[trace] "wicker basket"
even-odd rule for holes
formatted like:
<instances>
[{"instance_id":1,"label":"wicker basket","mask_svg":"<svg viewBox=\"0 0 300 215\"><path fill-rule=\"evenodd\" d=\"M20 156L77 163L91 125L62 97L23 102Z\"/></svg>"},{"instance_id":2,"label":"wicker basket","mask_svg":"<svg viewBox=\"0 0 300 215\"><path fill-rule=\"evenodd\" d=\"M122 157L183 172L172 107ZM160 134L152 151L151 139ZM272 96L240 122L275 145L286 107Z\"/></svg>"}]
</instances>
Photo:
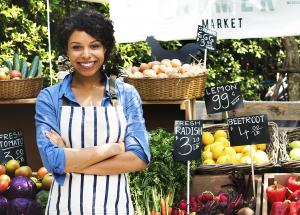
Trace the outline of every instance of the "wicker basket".
<instances>
[{"instance_id":1,"label":"wicker basket","mask_svg":"<svg viewBox=\"0 0 300 215\"><path fill-rule=\"evenodd\" d=\"M289 147L289 143L295 140L300 140L300 128L296 128L292 130L285 130L281 131L280 136L280 141L279 160L281 164L282 168L287 169L285 170L295 172L296 170L299 171L300 169L300 160L290 160L289 151L290 153Z\"/></svg>"},{"instance_id":2,"label":"wicker basket","mask_svg":"<svg viewBox=\"0 0 300 215\"><path fill-rule=\"evenodd\" d=\"M279 137L278 128L277 124L273 122L269 122L268 127L270 135L270 143L267 147L266 152L267 153L269 158L269 162L264 164L254 164L255 171L260 172L264 172L277 165L278 161ZM219 174L227 172L234 170L236 170L244 172L248 172L252 169L250 164L245 164L241 163L243 164L225 164L205 165L201 165L201 166L197 168L197 172L202 173L219 173ZM215 124L217 125L213 125L205 127L204 127L203 131L208 131L213 133L217 130L224 130L228 132L228 125L226 124Z\"/></svg>"},{"instance_id":3,"label":"wicker basket","mask_svg":"<svg viewBox=\"0 0 300 215\"><path fill-rule=\"evenodd\" d=\"M15 99L32 98L36 97L41 89L42 89L43 80L42 76L38 78L23 79L17 80L6 80L0 81L0 100Z\"/></svg>"},{"instance_id":4,"label":"wicker basket","mask_svg":"<svg viewBox=\"0 0 300 215\"><path fill-rule=\"evenodd\" d=\"M175 100L192 99L199 98L204 96L204 92L207 75L204 72L202 75L193 77L177 78L134 78L124 77L124 81L134 86L138 91L143 101L144 100Z\"/></svg>"}]
</instances>

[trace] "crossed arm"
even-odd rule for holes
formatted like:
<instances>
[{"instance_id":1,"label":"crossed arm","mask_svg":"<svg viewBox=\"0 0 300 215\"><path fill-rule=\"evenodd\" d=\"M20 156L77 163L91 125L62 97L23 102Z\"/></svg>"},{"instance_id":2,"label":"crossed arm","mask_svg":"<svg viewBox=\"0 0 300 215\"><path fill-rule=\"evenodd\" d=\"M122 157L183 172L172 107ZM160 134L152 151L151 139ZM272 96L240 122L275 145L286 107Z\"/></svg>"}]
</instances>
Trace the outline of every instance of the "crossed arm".
<instances>
[{"instance_id":1,"label":"crossed arm","mask_svg":"<svg viewBox=\"0 0 300 215\"><path fill-rule=\"evenodd\" d=\"M135 154L129 151L125 152L124 142L116 143L109 143L104 145L92 147L82 148L81 149L67 148L63 140L59 134L52 130L49 132L44 133L48 139L59 147L62 147L64 150L66 162L65 167L65 172L71 172L87 174L100 175L109 175L129 172L133 172L145 169L148 165Z\"/></svg>"}]
</instances>

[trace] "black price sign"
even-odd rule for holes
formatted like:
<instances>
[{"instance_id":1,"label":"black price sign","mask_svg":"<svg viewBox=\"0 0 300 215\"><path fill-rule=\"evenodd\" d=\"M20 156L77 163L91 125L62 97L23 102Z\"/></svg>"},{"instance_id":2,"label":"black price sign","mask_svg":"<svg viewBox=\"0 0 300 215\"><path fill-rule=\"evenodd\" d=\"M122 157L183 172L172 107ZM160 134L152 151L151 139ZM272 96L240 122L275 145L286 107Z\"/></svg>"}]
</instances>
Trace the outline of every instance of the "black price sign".
<instances>
[{"instance_id":1,"label":"black price sign","mask_svg":"<svg viewBox=\"0 0 300 215\"><path fill-rule=\"evenodd\" d=\"M229 127L229 133L231 146L235 146L265 143L268 144L270 143L270 139L268 127L268 123L267 116L265 115L252 115L250 116L244 116L238 117L228 118L227 122Z\"/></svg>"},{"instance_id":2,"label":"black price sign","mask_svg":"<svg viewBox=\"0 0 300 215\"><path fill-rule=\"evenodd\" d=\"M243 107L243 100L242 95L240 89L240 84L238 83L231 83L233 84L228 84L219 86L209 87L205 88L205 96L204 96L207 113L207 114L211 114L226 111L235 109Z\"/></svg>"},{"instance_id":3,"label":"black price sign","mask_svg":"<svg viewBox=\"0 0 300 215\"><path fill-rule=\"evenodd\" d=\"M3 164L10 160L14 159L19 161L21 166L26 165L25 145L24 144L23 134L21 130L15 130L17 131L13 131L4 133L0 133L0 163Z\"/></svg>"},{"instance_id":4,"label":"black price sign","mask_svg":"<svg viewBox=\"0 0 300 215\"><path fill-rule=\"evenodd\" d=\"M201 154L202 134L202 130L203 124L202 120L190 120L186 121L176 120L175 123L175 138L173 144L174 151L173 152L173 156L175 160L179 161L198 160Z\"/></svg>"},{"instance_id":5,"label":"black price sign","mask_svg":"<svg viewBox=\"0 0 300 215\"><path fill-rule=\"evenodd\" d=\"M196 42L199 43L201 49L206 49L214 51L216 50L217 34L217 32L215 31L213 31L200 25L198 25L197 33Z\"/></svg>"}]
</instances>

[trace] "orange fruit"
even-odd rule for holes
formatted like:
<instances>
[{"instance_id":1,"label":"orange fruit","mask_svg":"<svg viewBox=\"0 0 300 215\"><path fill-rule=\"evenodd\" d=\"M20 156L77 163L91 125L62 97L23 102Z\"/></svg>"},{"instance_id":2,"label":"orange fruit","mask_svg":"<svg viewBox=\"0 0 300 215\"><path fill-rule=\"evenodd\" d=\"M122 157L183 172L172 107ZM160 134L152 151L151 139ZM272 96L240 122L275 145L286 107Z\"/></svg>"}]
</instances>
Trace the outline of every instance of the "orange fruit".
<instances>
[{"instance_id":1,"label":"orange fruit","mask_svg":"<svg viewBox=\"0 0 300 215\"><path fill-rule=\"evenodd\" d=\"M48 170L44 167L42 167L38 169L37 173L37 177L40 179L42 179L47 173L48 175Z\"/></svg>"},{"instance_id":2,"label":"orange fruit","mask_svg":"<svg viewBox=\"0 0 300 215\"><path fill-rule=\"evenodd\" d=\"M30 177L32 174L32 169L28 166L23 166L19 167L19 168L15 170L15 176L19 176Z\"/></svg>"}]
</instances>

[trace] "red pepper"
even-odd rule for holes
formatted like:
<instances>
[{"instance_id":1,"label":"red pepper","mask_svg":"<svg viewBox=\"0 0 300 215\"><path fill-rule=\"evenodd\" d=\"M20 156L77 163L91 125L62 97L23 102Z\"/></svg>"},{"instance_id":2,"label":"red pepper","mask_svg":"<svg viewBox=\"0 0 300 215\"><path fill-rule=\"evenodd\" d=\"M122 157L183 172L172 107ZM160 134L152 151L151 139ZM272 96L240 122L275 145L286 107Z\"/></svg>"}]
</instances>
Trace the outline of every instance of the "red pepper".
<instances>
[{"instance_id":1,"label":"red pepper","mask_svg":"<svg viewBox=\"0 0 300 215\"><path fill-rule=\"evenodd\" d=\"M295 201L299 200L300 198L300 190L297 190L293 192L288 196L288 200Z\"/></svg>"},{"instance_id":2,"label":"red pepper","mask_svg":"<svg viewBox=\"0 0 300 215\"><path fill-rule=\"evenodd\" d=\"M273 202L272 205L270 213L270 215L289 215L290 211L290 201L287 200L283 202Z\"/></svg>"},{"instance_id":3,"label":"red pepper","mask_svg":"<svg viewBox=\"0 0 300 215\"><path fill-rule=\"evenodd\" d=\"M288 215L299 215L300 213L300 200L299 200L295 202L291 202L290 207L290 214Z\"/></svg>"},{"instance_id":4,"label":"red pepper","mask_svg":"<svg viewBox=\"0 0 300 215\"><path fill-rule=\"evenodd\" d=\"M277 181L274 181L274 184L269 186L266 190L267 197L269 202L271 203L276 202L283 202L285 200L286 192L287 188L282 185L278 184Z\"/></svg>"},{"instance_id":5,"label":"red pepper","mask_svg":"<svg viewBox=\"0 0 300 215\"><path fill-rule=\"evenodd\" d=\"M287 187L292 191L300 190L300 176L290 176L288 179L287 183Z\"/></svg>"}]
</instances>

